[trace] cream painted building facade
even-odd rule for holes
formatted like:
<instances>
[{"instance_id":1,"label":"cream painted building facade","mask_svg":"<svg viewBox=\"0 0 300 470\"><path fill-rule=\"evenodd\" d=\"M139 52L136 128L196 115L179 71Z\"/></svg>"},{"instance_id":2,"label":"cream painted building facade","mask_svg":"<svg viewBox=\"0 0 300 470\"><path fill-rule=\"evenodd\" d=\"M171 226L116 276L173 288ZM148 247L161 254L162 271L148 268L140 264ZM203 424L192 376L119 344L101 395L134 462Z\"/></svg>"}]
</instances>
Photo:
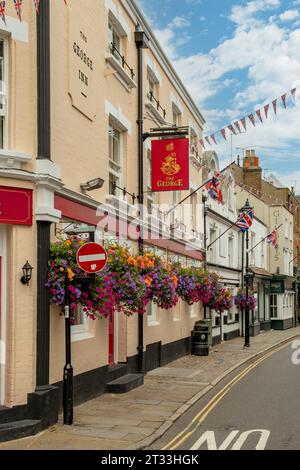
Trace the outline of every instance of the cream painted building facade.
<instances>
[{"instance_id":1,"label":"cream painted building facade","mask_svg":"<svg viewBox=\"0 0 300 470\"><path fill-rule=\"evenodd\" d=\"M138 195L138 53L135 41L135 32L138 28L148 36L150 46L143 51L143 116L145 133L154 127L186 126L189 130L191 191L202 183L201 151L197 144L202 134L204 118L172 67L135 2L127 0L85 0L84 10L80 0L73 0L71 5L43 0L40 15L36 18L33 2L24 2L23 21L19 22L11 5L7 9L7 27L0 25L0 40L2 47L2 148L0 152L0 186L7 198L11 191L20 191L28 203L22 210L28 212L26 221L0 220L1 312L1 361L0 404L5 407L1 413L20 419L29 414L47 426L57 419L58 388L62 387L62 376L65 359L64 319L56 307L49 307L49 300L45 287L49 242L56 239L57 230L70 226L74 227L95 226L95 240L101 242L109 237L129 241L136 252L138 248L137 239L127 233L128 223L139 219L131 194ZM138 318L116 315L113 327L108 320L89 321L79 312L72 333L72 359L74 370L75 402L80 402L105 391L106 384L112 377L112 366L119 364L120 373L136 372L138 339ZM148 138L144 144L144 183L146 214L144 224L145 233L153 232L152 237L146 236L145 244L164 256L172 256L182 263L202 265L204 257L203 247L203 220L200 195L195 193L190 204L180 206L165 217L163 211L176 204L190 192L150 193L151 144ZM180 302L174 310L165 312L150 305L148 315L143 318L144 339L143 350L145 372L188 352L193 325L202 315L201 305L189 308ZM28 259L34 270L28 286L20 283L22 268ZM87 193L81 185L96 178L105 180L102 188ZM104 219L108 224L108 231L104 230ZM117 226L112 222L117 214Z\"/></svg>"}]
</instances>

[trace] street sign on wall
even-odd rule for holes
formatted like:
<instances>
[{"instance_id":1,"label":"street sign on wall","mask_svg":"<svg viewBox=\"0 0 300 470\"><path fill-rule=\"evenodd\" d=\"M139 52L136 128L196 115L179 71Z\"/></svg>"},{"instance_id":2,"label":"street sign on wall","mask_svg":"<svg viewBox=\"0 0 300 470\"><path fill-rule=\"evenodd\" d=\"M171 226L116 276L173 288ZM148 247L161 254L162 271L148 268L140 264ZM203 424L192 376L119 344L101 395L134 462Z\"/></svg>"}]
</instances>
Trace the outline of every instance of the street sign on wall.
<instances>
[{"instance_id":1,"label":"street sign on wall","mask_svg":"<svg viewBox=\"0 0 300 470\"><path fill-rule=\"evenodd\" d=\"M92 242L84 245L80 247L77 253L77 263L80 268L84 271L91 274L101 271L105 266L107 262L107 254L105 249L99 244Z\"/></svg>"},{"instance_id":2,"label":"street sign on wall","mask_svg":"<svg viewBox=\"0 0 300 470\"><path fill-rule=\"evenodd\" d=\"M0 223L5 224L25 225L30 226L32 225L32 190L28 189L11 187L4 186L0 186Z\"/></svg>"},{"instance_id":3,"label":"street sign on wall","mask_svg":"<svg viewBox=\"0 0 300 470\"><path fill-rule=\"evenodd\" d=\"M152 140L152 191L172 191L189 190L189 139L171 139L169 140Z\"/></svg>"}]
</instances>

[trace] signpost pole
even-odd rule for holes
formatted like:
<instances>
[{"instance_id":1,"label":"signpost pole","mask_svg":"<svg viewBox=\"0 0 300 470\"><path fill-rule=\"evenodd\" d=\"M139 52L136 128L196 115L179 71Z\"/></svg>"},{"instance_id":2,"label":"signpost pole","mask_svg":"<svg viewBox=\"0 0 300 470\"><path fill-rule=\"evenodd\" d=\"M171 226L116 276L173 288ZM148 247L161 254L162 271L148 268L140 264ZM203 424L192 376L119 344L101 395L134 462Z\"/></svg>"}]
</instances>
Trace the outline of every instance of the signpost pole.
<instances>
[{"instance_id":1,"label":"signpost pole","mask_svg":"<svg viewBox=\"0 0 300 470\"><path fill-rule=\"evenodd\" d=\"M69 425L73 425L73 368L71 362L71 329L70 306L70 300L69 281L68 272L66 272L65 279L65 335L66 357L66 363L64 368L63 389L63 400L64 420L64 424Z\"/></svg>"}]
</instances>

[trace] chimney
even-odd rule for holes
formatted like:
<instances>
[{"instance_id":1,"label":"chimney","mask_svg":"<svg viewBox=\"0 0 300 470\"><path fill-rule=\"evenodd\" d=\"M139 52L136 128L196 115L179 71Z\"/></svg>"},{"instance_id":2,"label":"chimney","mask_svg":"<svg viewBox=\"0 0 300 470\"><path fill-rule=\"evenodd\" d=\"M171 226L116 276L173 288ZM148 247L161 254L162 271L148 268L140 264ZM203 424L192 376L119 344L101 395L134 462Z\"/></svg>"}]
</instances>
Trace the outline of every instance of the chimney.
<instances>
[{"instance_id":1,"label":"chimney","mask_svg":"<svg viewBox=\"0 0 300 470\"><path fill-rule=\"evenodd\" d=\"M259 158L256 154L255 149L246 150L246 154L243 163L244 179L244 183L248 186L256 189L261 191L262 187L262 170L259 163Z\"/></svg>"}]
</instances>

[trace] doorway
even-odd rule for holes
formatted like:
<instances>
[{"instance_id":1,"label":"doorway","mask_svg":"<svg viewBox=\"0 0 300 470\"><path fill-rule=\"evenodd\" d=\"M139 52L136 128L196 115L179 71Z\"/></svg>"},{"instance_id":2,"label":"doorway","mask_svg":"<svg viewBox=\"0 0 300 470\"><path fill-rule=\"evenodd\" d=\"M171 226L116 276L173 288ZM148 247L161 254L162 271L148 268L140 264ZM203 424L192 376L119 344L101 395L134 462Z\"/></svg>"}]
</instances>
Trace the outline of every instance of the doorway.
<instances>
[{"instance_id":1,"label":"doorway","mask_svg":"<svg viewBox=\"0 0 300 470\"><path fill-rule=\"evenodd\" d=\"M6 353L6 268L6 230L5 226L0 226L0 406L4 405L5 397L5 375Z\"/></svg>"}]
</instances>

